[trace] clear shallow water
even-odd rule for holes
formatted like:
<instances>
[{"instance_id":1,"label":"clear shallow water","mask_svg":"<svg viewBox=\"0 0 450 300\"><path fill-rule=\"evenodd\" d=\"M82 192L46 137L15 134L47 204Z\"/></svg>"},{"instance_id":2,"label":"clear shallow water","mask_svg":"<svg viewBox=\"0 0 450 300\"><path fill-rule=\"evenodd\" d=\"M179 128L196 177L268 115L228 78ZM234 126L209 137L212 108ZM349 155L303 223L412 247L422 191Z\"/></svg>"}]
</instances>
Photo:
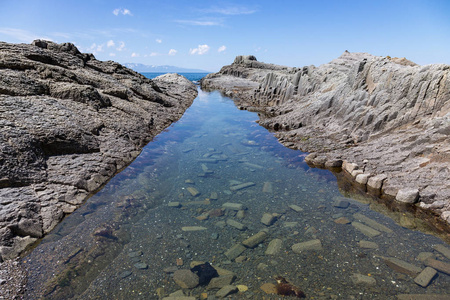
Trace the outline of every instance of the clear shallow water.
<instances>
[{"instance_id":1,"label":"clear shallow water","mask_svg":"<svg viewBox=\"0 0 450 300\"><path fill-rule=\"evenodd\" d=\"M350 199L343 199L338 189L334 176L328 171L309 168L303 161L304 153L285 148L266 130L255 123L258 118L255 113L238 110L230 99L223 97L217 92L210 93L199 91L198 97L182 118L145 147L140 156L127 168L111 180L105 187L59 225L23 260L30 272L28 298L69 299L158 299L158 294L167 295L180 289L174 282L168 268L187 269L192 261L206 261L236 274L235 283L247 286L249 291L231 296L236 299L279 299L277 295L266 295L259 287L265 283L275 283L274 276L281 275L304 291L308 298L323 299L335 298L340 299L396 299L396 295L406 293L431 293L442 294L450 291L450 276L440 273L425 290L414 283L413 278L392 269L383 261L382 256L394 257L424 268L416 258L422 252L432 252L440 259L449 262L431 246L445 243L435 237L403 228L385 216L370 210L369 205ZM393 232L380 232L379 236L369 237L350 224L339 224L335 221L345 216L350 222L359 218L356 214L361 214L389 228ZM224 255L229 249L262 230L267 230L269 237L253 249L247 249L235 260ZM295 244L312 240L320 240L322 250L307 250L296 254L291 247ZM282 248L274 255L266 255L265 250L273 239L282 239ZM375 279L376 285L356 284L351 277L355 273ZM241 212L221 209L226 202L242 204L246 209ZM216 293L201 286L185 292L199 297L202 292L211 296ZM276 214L276 220L270 227L260 222L265 213ZM378 249L360 248L360 240L377 243ZM183 231L186 226L200 226L206 229L198 231ZM349 201L349 206L344 208L335 207L338 200ZM229 220L240 222L246 229L238 230ZM241 183L253 183L248 188L235 189ZM296 205L304 210L298 212L289 206ZM181 207L171 207L174 203L179 202Z\"/></svg>"}]
</instances>

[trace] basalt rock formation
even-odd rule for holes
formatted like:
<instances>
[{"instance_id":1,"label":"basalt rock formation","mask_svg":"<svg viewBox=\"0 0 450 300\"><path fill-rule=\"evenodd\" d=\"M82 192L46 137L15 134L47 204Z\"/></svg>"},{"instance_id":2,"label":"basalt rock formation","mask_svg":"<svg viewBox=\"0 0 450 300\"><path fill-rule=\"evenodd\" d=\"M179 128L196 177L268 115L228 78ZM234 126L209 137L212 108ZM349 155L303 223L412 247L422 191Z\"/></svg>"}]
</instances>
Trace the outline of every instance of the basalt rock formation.
<instances>
[{"instance_id":1,"label":"basalt rock formation","mask_svg":"<svg viewBox=\"0 0 450 300\"><path fill-rule=\"evenodd\" d=\"M404 58L379 57L364 53L350 53L346 51L339 58L318 67L312 66L297 68L278 66L257 62L255 56L238 56L232 65L224 66L219 73L209 74L201 83L203 89L218 89L235 100L244 108L262 113L259 124L277 131L276 136L286 146L312 153L305 158L307 162L319 167L341 167L362 189L387 199L411 203L434 213L450 224L450 66L441 64L420 66Z\"/></svg>"},{"instance_id":2,"label":"basalt rock formation","mask_svg":"<svg viewBox=\"0 0 450 300\"><path fill-rule=\"evenodd\" d=\"M179 119L198 94L194 84L180 75L171 74L150 80L140 74L111 61L104 62L96 60L92 54L83 54L71 43L58 44L37 39L31 45L0 43L0 254L3 259L15 257L29 245L55 227L64 216L71 213L84 202L86 198L132 161L152 138L173 122Z\"/></svg>"}]
</instances>

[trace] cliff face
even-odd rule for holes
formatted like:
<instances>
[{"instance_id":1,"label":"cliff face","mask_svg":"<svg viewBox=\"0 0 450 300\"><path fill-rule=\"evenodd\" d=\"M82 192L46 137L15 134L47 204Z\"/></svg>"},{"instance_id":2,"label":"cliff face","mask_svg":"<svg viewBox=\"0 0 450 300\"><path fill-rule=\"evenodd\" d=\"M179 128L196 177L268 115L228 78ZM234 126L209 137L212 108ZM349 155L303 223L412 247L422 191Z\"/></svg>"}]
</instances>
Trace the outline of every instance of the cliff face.
<instances>
[{"instance_id":1,"label":"cliff face","mask_svg":"<svg viewBox=\"0 0 450 300\"><path fill-rule=\"evenodd\" d=\"M50 231L65 215L74 211L93 192L134 159L151 139L174 121L180 118L198 94L195 85L184 77L175 74L167 75L151 80L112 61L100 62L91 54L81 54L74 45L69 43L61 44L37 40L30 45L0 43L0 253L3 258L13 258L31 243Z\"/></svg>"},{"instance_id":2,"label":"cliff face","mask_svg":"<svg viewBox=\"0 0 450 300\"><path fill-rule=\"evenodd\" d=\"M262 112L261 125L278 131L277 136L285 145L312 153L307 158L308 163L321 167L341 166L363 188L370 192L383 196L394 198L399 201L413 203L418 202L421 207L434 211L450 224L450 65L435 65L419 66L405 59L373 56L369 54L344 52L339 58L318 67L290 68L259 63L256 68L254 57L238 57L232 65L223 67L219 73L209 75L202 82L202 87L208 89L219 89L235 99L247 109Z\"/></svg>"}]
</instances>

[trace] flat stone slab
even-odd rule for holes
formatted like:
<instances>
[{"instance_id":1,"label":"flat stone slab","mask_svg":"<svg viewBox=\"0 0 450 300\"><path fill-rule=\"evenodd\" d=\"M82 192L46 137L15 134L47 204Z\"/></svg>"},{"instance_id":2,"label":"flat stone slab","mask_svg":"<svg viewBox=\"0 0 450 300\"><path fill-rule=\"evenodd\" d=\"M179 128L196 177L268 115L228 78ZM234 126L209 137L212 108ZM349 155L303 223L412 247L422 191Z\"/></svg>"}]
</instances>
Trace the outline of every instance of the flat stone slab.
<instances>
[{"instance_id":1,"label":"flat stone slab","mask_svg":"<svg viewBox=\"0 0 450 300\"><path fill-rule=\"evenodd\" d=\"M255 185L255 183L251 182L248 182L244 183L232 186L229 188L230 190L235 191L241 190L246 188L251 187Z\"/></svg>"},{"instance_id":2,"label":"flat stone slab","mask_svg":"<svg viewBox=\"0 0 450 300\"><path fill-rule=\"evenodd\" d=\"M200 193L197 189L196 189L192 187L188 187L187 189L190 194L195 197L201 194Z\"/></svg>"},{"instance_id":3,"label":"flat stone slab","mask_svg":"<svg viewBox=\"0 0 450 300\"><path fill-rule=\"evenodd\" d=\"M274 224L277 219L276 217L269 213L264 213L260 221L261 221L261 223L267 226L270 226Z\"/></svg>"},{"instance_id":4,"label":"flat stone slab","mask_svg":"<svg viewBox=\"0 0 450 300\"><path fill-rule=\"evenodd\" d=\"M393 233L393 230L392 230L386 226L377 222L374 220L364 215L359 213L355 213L353 216L355 219L360 221L364 223L370 227L379 231L389 233Z\"/></svg>"},{"instance_id":5,"label":"flat stone slab","mask_svg":"<svg viewBox=\"0 0 450 300\"><path fill-rule=\"evenodd\" d=\"M381 234L382 233L370 227L358 222L352 222L351 225L365 235L369 237L375 237Z\"/></svg>"},{"instance_id":6,"label":"flat stone slab","mask_svg":"<svg viewBox=\"0 0 450 300\"><path fill-rule=\"evenodd\" d=\"M292 205L288 205L288 207L297 212L302 212L303 210L304 209L299 206L294 204L290 204Z\"/></svg>"},{"instance_id":7,"label":"flat stone slab","mask_svg":"<svg viewBox=\"0 0 450 300\"><path fill-rule=\"evenodd\" d=\"M261 243L268 237L268 233L264 231L261 231L247 239L242 242L243 245L249 248L253 248L260 244Z\"/></svg>"},{"instance_id":8,"label":"flat stone slab","mask_svg":"<svg viewBox=\"0 0 450 300\"><path fill-rule=\"evenodd\" d=\"M207 230L207 228L206 227L198 226L186 226L181 228L183 232L184 231L198 231Z\"/></svg>"},{"instance_id":9,"label":"flat stone slab","mask_svg":"<svg viewBox=\"0 0 450 300\"><path fill-rule=\"evenodd\" d=\"M237 203L235 203L227 202L222 205L223 210L224 209L227 209L237 211L244 209L243 204Z\"/></svg>"},{"instance_id":10,"label":"flat stone slab","mask_svg":"<svg viewBox=\"0 0 450 300\"><path fill-rule=\"evenodd\" d=\"M221 276L213 278L211 280L207 287L207 290L220 289L225 286L230 285L231 285L236 278L237 277L233 274L231 274L229 275Z\"/></svg>"},{"instance_id":11,"label":"flat stone slab","mask_svg":"<svg viewBox=\"0 0 450 300\"><path fill-rule=\"evenodd\" d=\"M439 252L443 255L448 259L450 259L450 248L448 248L441 244L438 244L433 246L434 249Z\"/></svg>"},{"instance_id":12,"label":"flat stone slab","mask_svg":"<svg viewBox=\"0 0 450 300\"><path fill-rule=\"evenodd\" d=\"M243 224L239 222L232 219L228 219L226 222L226 224L239 230L243 231L247 229L247 227Z\"/></svg>"},{"instance_id":13,"label":"flat stone slab","mask_svg":"<svg viewBox=\"0 0 450 300\"><path fill-rule=\"evenodd\" d=\"M376 285L376 282L375 278L368 276L356 273L353 273L350 277L351 281L352 279L353 284L357 285L360 284L372 286Z\"/></svg>"},{"instance_id":14,"label":"flat stone slab","mask_svg":"<svg viewBox=\"0 0 450 300\"><path fill-rule=\"evenodd\" d=\"M383 261L392 269L397 272L405 274L410 276L413 277L417 276L422 270L422 269L416 266L409 263L396 258L390 257L383 257Z\"/></svg>"},{"instance_id":15,"label":"flat stone slab","mask_svg":"<svg viewBox=\"0 0 450 300\"><path fill-rule=\"evenodd\" d=\"M281 239L273 239L269 244L265 252L265 255L276 255L281 251L283 242L282 241Z\"/></svg>"},{"instance_id":16,"label":"flat stone slab","mask_svg":"<svg viewBox=\"0 0 450 300\"><path fill-rule=\"evenodd\" d=\"M361 240L358 244L360 248L369 249L375 249L379 248L378 244L375 243L370 241Z\"/></svg>"},{"instance_id":17,"label":"flat stone slab","mask_svg":"<svg viewBox=\"0 0 450 300\"><path fill-rule=\"evenodd\" d=\"M191 289L196 287L199 283L199 277L194 273L189 270L185 269L181 269L183 270L178 270L174 272L173 279L177 285L178 284L181 288L186 288Z\"/></svg>"},{"instance_id":18,"label":"flat stone slab","mask_svg":"<svg viewBox=\"0 0 450 300\"><path fill-rule=\"evenodd\" d=\"M448 263L434 259L430 258L426 260L425 259L424 264L427 266L435 269L440 272L450 275L450 263Z\"/></svg>"},{"instance_id":19,"label":"flat stone slab","mask_svg":"<svg viewBox=\"0 0 450 300\"><path fill-rule=\"evenodd\" d=\"M414 280L415 283L423 287L427 287L433 279L436 276L437 272L436 270L430 267L426 267Z\"/></svg>"},{"instance_id":20,"label":"flat stone slab","mask_svg":"<svg viewBox=\"0 0 450 300\"><path fill-rule=\"evenodd\" d=\"M236 258L242 254L247 248L241 244L236 244L233 246L224 253L230 260L232 260Z\"/></svg>"},{"instance_id":21,"label":"flat stone slab","mask_svg":"<svg viewBox=\"0 0 450 300\"><path fill-rule=\"evenodd\" d=\"M214 295L218 298L224 298L231 294L237 293L239 290L236 286L228 285L223 287Z\"/></svg>"},{"instance_id":22,"label":"flat stone slab","mask_svg":"<svg viewBox=\"0 0 450 300\"><path fill-rule=\"evenodd\" d=\"M295 243L292 247L292 251L296 253L302 253L300 252L305 251L314 250L319 251L323 249L321 241L319 239L316 239L296 244Z\"/></svg>"}]
</instances>

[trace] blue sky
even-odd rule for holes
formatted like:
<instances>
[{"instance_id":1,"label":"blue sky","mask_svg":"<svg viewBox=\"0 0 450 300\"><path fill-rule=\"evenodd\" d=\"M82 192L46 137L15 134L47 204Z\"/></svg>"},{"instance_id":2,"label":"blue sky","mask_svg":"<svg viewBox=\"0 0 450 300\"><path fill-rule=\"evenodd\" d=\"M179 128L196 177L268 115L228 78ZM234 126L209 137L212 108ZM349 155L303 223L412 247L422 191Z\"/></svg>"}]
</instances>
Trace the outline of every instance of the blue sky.
<instances>
[{"instance_id":1,"label":"blue sky","mask_svg":"<svg viewBox=\"0 0 450 300\"><path fill-rule=\"evenodd\" d=\"M274 1L201 1L151 1L79 0L75 1L51 0L0 0L0 41L16 43L28 43L37 38L48 39L57 42L72 42L83 52L92 52L99 60L113 60L120 63L131 62L152 65L169 65L218 71L220 67L231 63L236 55L254 54L259 61L298 67L313 64L317 66L326 63L342 54L346 50L353 52L366 52L380 56L405 57L419 64L442 63L450 64L450 1L445 0L373 1L318 0Z\"/></svg>"}]
</instances>

